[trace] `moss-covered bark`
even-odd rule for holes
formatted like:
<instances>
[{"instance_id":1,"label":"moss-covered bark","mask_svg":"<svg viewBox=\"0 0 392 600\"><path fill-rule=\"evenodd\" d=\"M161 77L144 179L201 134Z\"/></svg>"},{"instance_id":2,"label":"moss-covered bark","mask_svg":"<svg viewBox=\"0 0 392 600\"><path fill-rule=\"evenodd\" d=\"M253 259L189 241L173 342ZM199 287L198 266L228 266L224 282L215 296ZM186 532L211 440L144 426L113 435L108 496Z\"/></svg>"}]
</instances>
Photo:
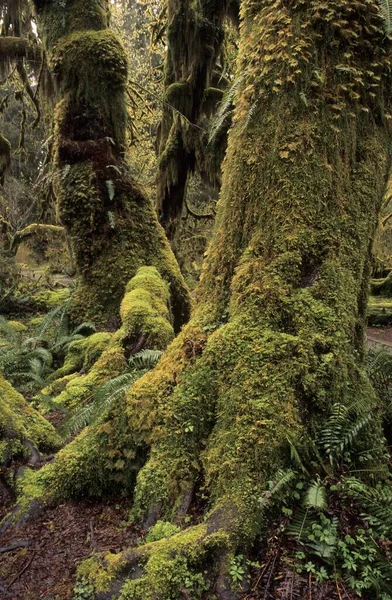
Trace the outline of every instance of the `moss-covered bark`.
<instances>
[{"instance_id":1,"label":"moss-covered bark","mask_svg":"<svg viewBox=\"0 0 392 600\"><path fill-rule=\"evenodd\" d=\"M58 172L56 189L58 216L70 235L81 282L75 300L74 318L81 319L87 314L98 323L107 324L111 319L115 321L126 284L140 266L154 265L170 285L172 306L177 330L189 315L189 298L177 265L163 232L157 221L151 202L134 183L124 161L127 116L125 101L125 86L127 78L127 64L124 49L116 36L109 28L109 1L68 0L64 3L37 0L35 4L38 23L57 84L57 96L54 117L54 159Z\"/></svg>"},{"instance_id":2,"label":"moss-covered bark","mask_svg":"<svg viewBox=\"0 0 392 600\"><path fill-rule=\"evenodd\" d=\"M376 401L363 367L365 311L369 280L370 250L390 166L388 42L384 34L377 1L357 0L354 6L344 0L263 1L243 0L239 69L244 75L228 147L216 230L208 253L194 317L167 350L156 369L133 385L122 405L113 410L105 426L111 453L123 452L123 471L138 469L144 453L148 458L136 479L133 515L149 526L161 516L183 525L197 484L208 498L203 522L172 537L101 561L90 560L83 572L99 589L98 598L160 600L184 598L190 580L201 584L194 598L202 598L202 569L208 564L210 594L223 600L235 597L228 572L230 554L253 543L263 516L259 501L274 470L290 463L289 443L301 445L327 417L333 403L373 405ZM383 443L376 417L365 434Z\"/></svg>"}]
</instances>

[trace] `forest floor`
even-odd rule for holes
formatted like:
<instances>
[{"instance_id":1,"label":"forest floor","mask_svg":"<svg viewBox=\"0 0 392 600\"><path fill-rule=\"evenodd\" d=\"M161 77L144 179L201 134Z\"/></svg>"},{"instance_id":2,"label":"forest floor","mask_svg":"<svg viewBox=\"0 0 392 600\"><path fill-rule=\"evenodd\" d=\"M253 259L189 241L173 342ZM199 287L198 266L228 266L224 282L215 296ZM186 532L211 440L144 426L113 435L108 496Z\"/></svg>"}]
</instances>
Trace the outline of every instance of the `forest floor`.
<instances>
[{"instance_id":1,"label":"forest floor","mask_svg":"<svg viewBox=\"0 0 392 600\"><path fill-rule=\"evenodd\" d=\"M45 509L39 517L29 521L16 530L13 526L2 536L0 552L0 600L71 600L77 565L86 557L95 552L110 552L117 553L126 548L137 544L138 539L147 533L128 523L130 501L119 498L97 502L87 501L69 502L54 509ZM286 563L285 554L285 545L280 532L276 530L262 542L254 557L259 565L258 569L253 568L247 591L241 595L242 600L358 600L358 595L335 582L317 583L312 576L295 573L295 565ZM11 507L0 497L0 518ZM20 547L5 552L6 547L19 543ZM208 593L204 600L211 600Z\"/></svg>"},{"instance_id":2,"label":"forest floor","mask_svg":"<svg viewBox=\"0 0 392 600\"><path fill-rule=\"evenodd\" d=\"M135 545L142 532L128 523L130 504L123 497L99 502L86 501L70 502L53 509L47 509L37 518L30 521L19 528L10 527L1 537L0 560L0 599L5 600L71 600L77 565L93 552L110 552L117 553L126 548ZM7 508L6 498L0 498L1 518ZM20 546L12 550L6 549L15 544Z\"/></svg>"}]
</instances>

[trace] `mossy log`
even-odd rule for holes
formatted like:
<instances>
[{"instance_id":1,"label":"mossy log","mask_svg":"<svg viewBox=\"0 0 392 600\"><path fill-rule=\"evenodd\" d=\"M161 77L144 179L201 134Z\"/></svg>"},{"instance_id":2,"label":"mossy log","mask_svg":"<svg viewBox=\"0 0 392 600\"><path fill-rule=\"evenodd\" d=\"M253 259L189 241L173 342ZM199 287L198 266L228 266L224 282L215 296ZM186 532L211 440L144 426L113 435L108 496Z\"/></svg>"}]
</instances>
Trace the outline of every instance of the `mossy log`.
<instances>
[{"instance_id":1,"label":"mossy log","mask_svg":"<svg viewBox=\"0 0 392 600\"><path fill-rule=\"evenodd\" d=\"M185 527L177 535L113 556L91 559L80 571L94 586L99 598L146 600L180 599L188 596L187 581L201 583L192 598L201 598L207 582L210 596L225 600L237 597L228 572L232 554L247 551L260 531L263 515L259 500L276 469L290 465L289 441L299 447L327 418L333 404L377 403L364 368L364 331L371 262L370 250L391 165L389 43L383 30L378 1L358 0L354 8L344 0L327 3L316 0L272 3L243 0L239 71L245 74L230 135L215 233L208 252L193 319L167 349L156 369L136 382L101 430L72 456L74 466L68 480L84 460L104 460L101 453L93 457L99 436L107 437L107 457L121 457L122 472L130 482L132 469L137 470L132 516L149 526L161 517ZM208 504L199 524L186 528L186 517L197 486L202 487ZM365 433L382 447L383 439L376 414ZM49 480L40 475L44 497L50 498L56 465ZM90 493L103 488L98 476ZM207 567L207 581L199 578Z\"/></svg>"},{"instance_id":2,"label":"mossy log","mask_svg":"<svg viewBox=\"0 0 392 600\"><path fill-rule=\"evenodd\" d=\"M190 302L187 290L175 259L156 216L151 202L134 182L124 161L127 116L125 97L125 87L127 79L127 63L124 49L117 37L109 28L109 1L68 0L64 3L36 0L35 5L38 24L58 90L55 101L53 150L58 176L55 190L59 219L67 230L73 247L74 258L81 281L76 294L73 318L79 322L87 317L103 327L109 324L114 328L118 322L119 305L127 282L143 264L155 266L170 285L171 302L176 330L188 319Z\"/></svg>"}]
</instances>

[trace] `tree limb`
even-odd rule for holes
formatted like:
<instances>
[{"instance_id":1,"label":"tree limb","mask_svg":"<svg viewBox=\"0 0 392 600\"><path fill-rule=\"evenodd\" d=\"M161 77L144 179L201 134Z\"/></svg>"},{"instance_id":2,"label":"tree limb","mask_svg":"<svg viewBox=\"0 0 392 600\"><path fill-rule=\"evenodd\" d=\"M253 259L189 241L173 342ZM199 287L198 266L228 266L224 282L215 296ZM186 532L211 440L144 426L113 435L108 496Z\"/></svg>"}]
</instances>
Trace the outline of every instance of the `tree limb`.
<instances>
[{"instance_id":1,"label":"tree limb","mask_svg":"<svg viewBox=\"0 0 392 600\"><path fill-rule=\"evenodd\" d=\"M16 58L25 58L30 61L42 61L42 49L37 44L30 41L28 39L11 36L0 36L0 60L8 59L12 60Z\"/></svg>"}]
</instances>

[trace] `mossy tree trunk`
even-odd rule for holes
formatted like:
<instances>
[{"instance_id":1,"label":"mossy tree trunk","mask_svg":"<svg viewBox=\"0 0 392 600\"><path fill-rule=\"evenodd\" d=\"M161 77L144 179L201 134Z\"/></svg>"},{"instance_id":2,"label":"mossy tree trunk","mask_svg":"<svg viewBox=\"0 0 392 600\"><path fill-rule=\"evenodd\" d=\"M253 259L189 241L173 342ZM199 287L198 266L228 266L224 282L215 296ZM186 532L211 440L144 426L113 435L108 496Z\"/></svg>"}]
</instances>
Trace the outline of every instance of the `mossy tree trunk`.
<instances>
[{"instance_id":1,"label":"mossy tree trunk","mask_svg":"<svg viewBox=\"0 0 392 600\"><path fill-rule=\"evenodd\" d=\"M223 94L221 88L225 78L221 73L214 74L224 38L223 23L228 14L238 15L238 4L232 0L193 2L189 0L168 0L168 25L167 30L168 46L165 67L165 105L158 135L158 174L157 203L160 220L170 241L174 239L183 209L188 177L196 168L208 177L208 168L206 164L206 135L201 126L201 118L207 107L216 106Z\"/></svg>"},{"instance_id":2,"label":"mossy tree trunk","mask_svg":"<svg viewBox=\"0 0 392 600\"><path fill-rule=\"evenodd\" d=\"M39 28L57 86L57 93L54 117L54 136L53 149L55 165L58 171L56 190L58 213L71 238L76 264L81 280L75 300L74 318L89 317L106 326L110 317L117 314L126 283L141 265L154 265L171 286L172 305L177 329L187 319L189 311L189 298L177 265L149 200L137 187L129 174L125 160L127 116L125 100L125 86L127 78L127 63L124 49L114 33L109 28L109 0L68 0L62 3L48 0L34 0Z\"/></svg>"},{"instance_id":3,"label":"mossy tree trunk","mask_svg":"<svg viewBox=\"0 0 392 600\"><path fill-rule=\"evenodd\" d=\"M354 6L345 0L272 2L243 0L239 71L245 74L230 134L216 229L206 261L193 319L167 350L157 368L133 385L122 405L113 410L94 442L103 443L110 456L122 456L127 468L149 452L135 484L133 515L149 525L161 517L183 524L197 486L202 487L209 503L201 524L187 528L176 536L123 553L104 562L106 573L97 568L96 560L85 564L83 573L101 590L103 599L110 588L116 597L143 599L184 598L185 577L208 567L215 596L222 600L235 597L228 574L230 552L248 548L258 533L263 515L259 501L275 469L290 465L289 440L300 447L325 422L333 403L376 402L364 369L364 329L371 260L370 250L390 166L388 50L377 1L357 0ZM61 462L41 474L47 490L60 490L65 473L69 481L80 471ZM77 462L89 463L86 433L71 454ZM139 579L131 572L136 563L144 565ZM376 418L372 423L374 440L380 432Z\"/></svg>"}]
</instances>

